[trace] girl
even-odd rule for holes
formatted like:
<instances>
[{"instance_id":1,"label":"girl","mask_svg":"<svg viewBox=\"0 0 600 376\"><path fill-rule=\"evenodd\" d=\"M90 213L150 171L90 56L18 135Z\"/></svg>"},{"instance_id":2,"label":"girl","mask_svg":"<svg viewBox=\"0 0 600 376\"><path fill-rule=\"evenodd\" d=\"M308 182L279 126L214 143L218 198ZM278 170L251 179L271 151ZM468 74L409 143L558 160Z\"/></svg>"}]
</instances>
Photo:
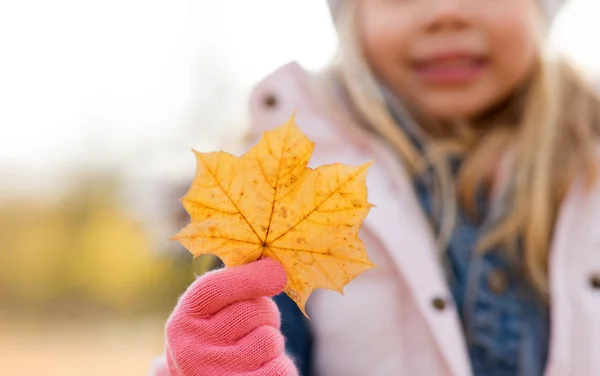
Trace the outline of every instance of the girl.
<instances>
[{"instance_id":1,"label":"girl","mask_svg":"<svg viewBox=\"0 0 600 376\"><path fill-rule=\"evenodd\" d=\"M555 0L342 0L329 2L340 38L338 59L326 73L312 78L295 63L280 69L258 86L251 102L254 136L282 123L298 108L297 124L317 145L311 162L318 165L336 162L355 164L375 160L368 176L369 201L377 204L363 224L361 236L377 269L368 271L346 286L344 298L333 291L319 290L310 298L306 308L311 320L305 323L285 298L277 296L277 306L270 297L280 293L287 280L282 267L272 260L260 260L244 266L207 273L188 288L166 324L166 375L458 375L586 376L600 374L600 186L596 183L600 109L599 99L568 65L547 55L543 49L544 35L558 6Z\"/></svg>"}]
</instances>

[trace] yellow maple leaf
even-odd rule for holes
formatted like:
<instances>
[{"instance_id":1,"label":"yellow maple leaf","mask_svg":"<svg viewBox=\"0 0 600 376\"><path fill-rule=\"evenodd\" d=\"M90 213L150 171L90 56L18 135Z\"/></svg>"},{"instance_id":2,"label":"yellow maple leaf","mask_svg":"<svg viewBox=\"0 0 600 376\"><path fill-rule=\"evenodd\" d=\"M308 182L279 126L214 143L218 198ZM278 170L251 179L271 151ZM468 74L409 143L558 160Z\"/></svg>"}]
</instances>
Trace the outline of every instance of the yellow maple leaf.
<instances>
[{"instance_id":1,"label":"yellow maple leaf","mask_svg":"<svg viewBox=\"0 0 600 376\"><path fill-rule=\"evenodd\" d=\"M370 163L355 167L339 164L327 165L314 169L306 167L315 145L296 126L293 115L288 122L274 130L265 132L259 142L240 158L222 151L209 153L195 152L197 160L196 176L189 190L182 200L185 208L191 217L191 222L174 237L195 256L202 254L215 254L229 267L251 262L263 257L275 259L283 265L288 277L285 291L305 314L305 303L314 288L332 289L343 293L343 287L361 273L373 267L358 234L361 224L372 206L367 200L366 173Z\"/></svg>"}]
</instances>

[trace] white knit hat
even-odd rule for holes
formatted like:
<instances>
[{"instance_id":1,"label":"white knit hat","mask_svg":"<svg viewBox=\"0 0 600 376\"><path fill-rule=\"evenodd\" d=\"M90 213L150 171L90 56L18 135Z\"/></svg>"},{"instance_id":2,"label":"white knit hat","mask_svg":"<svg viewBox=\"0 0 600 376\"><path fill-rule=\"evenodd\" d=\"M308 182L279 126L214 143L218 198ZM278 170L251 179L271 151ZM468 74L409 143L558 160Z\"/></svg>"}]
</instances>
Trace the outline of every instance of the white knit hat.
<instances>
[{"instance_id":1,"label":"white knit hat","mask_svg":"<svg viewBox=\"0 0 600 376\"><path fill-rule=\"evenodd\" d=\"M554 19L558 12L562 7L568 0L542 0L545 12L550 24ZM351 0L327 0L331 13L333 19L335 20L338 13L341 8L342 4L346 1L353 1Z\"/></svg>"}]
</instances>

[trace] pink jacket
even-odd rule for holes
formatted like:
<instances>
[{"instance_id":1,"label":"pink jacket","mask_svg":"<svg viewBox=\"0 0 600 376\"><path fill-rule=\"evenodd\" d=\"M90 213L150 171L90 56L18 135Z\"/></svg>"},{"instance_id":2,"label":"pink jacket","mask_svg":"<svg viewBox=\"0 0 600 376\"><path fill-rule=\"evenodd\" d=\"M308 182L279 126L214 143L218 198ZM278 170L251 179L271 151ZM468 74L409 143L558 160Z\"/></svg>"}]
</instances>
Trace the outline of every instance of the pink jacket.
<instances>
[{"instance_id":1,"label":"pink jacket","mask_svg":"<svg viewBox=\"0 0 600 376\"><path fill-rule=\"evenodd\" d=\"M351 124L351 120L330 112L315 97L308 73L294 62L276 71L257 86L251 99L252 132L257 141L262 131L282 125L296 109L298 126L317 144L310 165L315 166L338 162L355 165L374 160L367 178L370 202L375 204L361 230L370 258L379 267L361 275L346 287L344 296L329 290L317 290L308 301L307 308L315 340L314 373L319 376L380 375L471 375L469 360L458 316L435 250L434 239L413 191L411 181L399 159L389 147ZM575 183L561 209L551 249L550 271L551 283L551 344L546 376L600 375L600 184L587 194L580 183Z\"/></svg>"}]
</instances>

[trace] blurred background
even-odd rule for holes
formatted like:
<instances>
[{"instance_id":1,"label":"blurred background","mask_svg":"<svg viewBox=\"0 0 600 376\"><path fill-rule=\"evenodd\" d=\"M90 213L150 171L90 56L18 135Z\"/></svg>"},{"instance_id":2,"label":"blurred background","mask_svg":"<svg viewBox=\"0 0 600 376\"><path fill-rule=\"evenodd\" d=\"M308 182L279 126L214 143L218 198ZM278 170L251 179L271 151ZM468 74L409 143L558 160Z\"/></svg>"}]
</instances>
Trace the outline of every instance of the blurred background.
<instances>
[{"instance_id":1,"label":"blurred background","mask_svg":"<svg viewBox=\"0 0 600 376\"><path fill-rule=\"evenodd\" d=\"M177 299L189 283L214 260L209 257L193 258L169 238L188 221L178 201L193 179L195 162L191 149L202 151L221 149L234 151L247 123L247 101L250 90L266 74L293 59L311 71L324 67L334 53L336 38L324 0L106 0L102 1L62 0L0 1L0 375L146 375L153 359L162 352L164 322ZM560 17L552 33L552 46L570 57L593 77L600 73L600 49L596 48L600 29L600 3L596 0L574 0Z\"/></svg>"}]
</instances>

